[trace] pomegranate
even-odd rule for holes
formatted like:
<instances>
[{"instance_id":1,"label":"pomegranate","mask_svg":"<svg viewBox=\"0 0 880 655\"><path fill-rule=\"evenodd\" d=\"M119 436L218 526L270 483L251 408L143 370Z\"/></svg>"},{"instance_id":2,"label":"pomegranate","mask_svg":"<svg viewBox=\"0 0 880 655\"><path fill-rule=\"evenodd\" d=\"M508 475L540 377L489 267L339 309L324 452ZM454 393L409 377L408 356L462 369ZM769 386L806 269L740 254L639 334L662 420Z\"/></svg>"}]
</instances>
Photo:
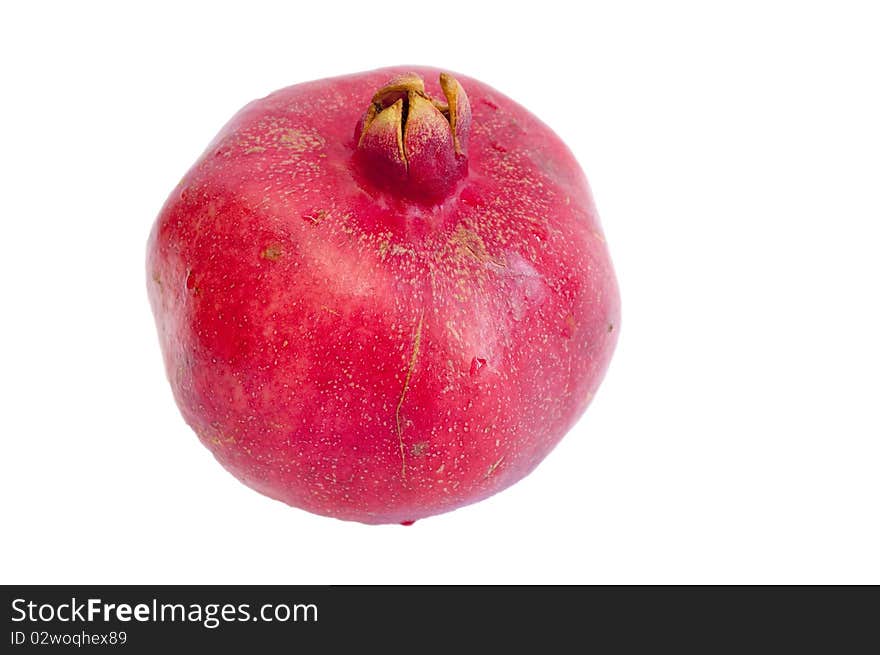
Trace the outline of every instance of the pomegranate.
<instances>
[{"instance_id":1,"label":"pomegranate","mask_svg":"<svg viewBox=\"0 0 880 655\"><path fill-rule=\"evenodd\" d=\"M245 484L266 495L317 514L367 523L407 523L484 499L523 478L548 454L586 409L606 371L619 331L619 299L614 274L586 179L569 150L552 131L521 106L479 81L426 68L380 70L296 85L250 103L231 119L172 193L160 213L148 241L148 287L167 373L182 416L220 463Z\"/></svg>"}]
</instances>

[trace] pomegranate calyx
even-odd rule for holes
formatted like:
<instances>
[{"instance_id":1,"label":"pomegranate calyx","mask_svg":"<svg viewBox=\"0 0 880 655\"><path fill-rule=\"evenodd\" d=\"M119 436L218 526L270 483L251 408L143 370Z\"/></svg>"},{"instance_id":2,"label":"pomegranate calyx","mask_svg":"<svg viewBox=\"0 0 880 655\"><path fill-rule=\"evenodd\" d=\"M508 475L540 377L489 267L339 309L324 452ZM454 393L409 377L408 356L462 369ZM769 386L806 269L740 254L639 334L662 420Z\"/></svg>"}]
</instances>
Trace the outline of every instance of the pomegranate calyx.
<instances>
[{"instance_id":1,"label":"pomegranate calyx","mask_svg":"<svg viewBox=\"0 0 880 655\"><path fill-rule=\"evenodd\" d=\"M413 72L395 76L375 93L357 128L357 153L366 173L382 187L400 192L407 196L436 201L444 197L467 172L467 146L471 120L471 111L467 95L459 82L447 73L440 73L440 86L446 102L432 98L426 93L422 78Z\"/></svg>"},{"instance_id":2,"label":"pomegranate calyx","mask_svg":"<svg viewBox=\"0 0 880 655\"><path fill-rule=\"evenodd\" d=\"M439 78L442 91L447 100L447 108L446 115L450 123L456 154L465 155L470 130L471 118L471 110L469 101L465 92L460 83L447 73L442 73Z\"/></svg>"}]
</instances>

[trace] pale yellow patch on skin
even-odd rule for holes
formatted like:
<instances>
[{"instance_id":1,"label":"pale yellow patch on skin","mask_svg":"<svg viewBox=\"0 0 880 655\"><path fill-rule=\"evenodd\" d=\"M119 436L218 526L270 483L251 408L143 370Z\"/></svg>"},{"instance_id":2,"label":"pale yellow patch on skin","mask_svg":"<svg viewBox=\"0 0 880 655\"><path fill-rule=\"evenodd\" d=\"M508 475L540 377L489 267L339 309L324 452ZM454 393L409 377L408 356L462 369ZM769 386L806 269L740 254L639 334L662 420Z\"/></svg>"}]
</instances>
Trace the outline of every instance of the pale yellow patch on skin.
<instances>
[{"instance_id":1,"label":"pale yellow patch on skin","mask_svg":"<svg viewBox=\"0 0 880 655\"><path fill-rule=\"evenodd\" d=\"M324 146L324 142L322 138L315 133L296 129L289 129L282 132L278 139L279 144L296 152L303 152L320 149Z\"/></svg>"},{"instance_id":2,"label":"pale yellow patch on skin","mask_svg":"<svg viewBox=\"0 0 880 655\"><path fill-rule=\"evenodd\" d=\"M490 259L485 244L482 239L478 234L462 225L459 225L449 241L455 246L458 253L464 255L471 257L480 263L484 263Z\"/></svg>"}]
</instances>

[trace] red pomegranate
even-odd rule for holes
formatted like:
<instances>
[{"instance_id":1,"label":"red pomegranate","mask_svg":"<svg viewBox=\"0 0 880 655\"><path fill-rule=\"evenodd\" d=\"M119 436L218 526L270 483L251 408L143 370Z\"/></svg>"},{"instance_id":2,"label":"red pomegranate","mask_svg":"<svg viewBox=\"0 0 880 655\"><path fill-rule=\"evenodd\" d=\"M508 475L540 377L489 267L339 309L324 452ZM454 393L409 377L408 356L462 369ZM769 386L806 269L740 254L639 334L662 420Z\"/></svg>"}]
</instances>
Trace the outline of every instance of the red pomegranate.
<instances>
[{"instance_id":1,"label":"red pomegranate","mask_svg":"<svg viewBox=\"0 0 880 655\"><path fill-rule=\"evenodd\" d=\"M222 130L166 201L149 238L147 263L149 294L173 395L185 419L222 465L248 486L268 496L318 514L367 523L409 522L484 499L523 478L546 456L586 409L609 364L619 328L619 299L614 274L586 179L569 150L549 128L512 100L474 79L426 68L380 70L291 86L245 106Z\"/></svg>"}]
</instances>

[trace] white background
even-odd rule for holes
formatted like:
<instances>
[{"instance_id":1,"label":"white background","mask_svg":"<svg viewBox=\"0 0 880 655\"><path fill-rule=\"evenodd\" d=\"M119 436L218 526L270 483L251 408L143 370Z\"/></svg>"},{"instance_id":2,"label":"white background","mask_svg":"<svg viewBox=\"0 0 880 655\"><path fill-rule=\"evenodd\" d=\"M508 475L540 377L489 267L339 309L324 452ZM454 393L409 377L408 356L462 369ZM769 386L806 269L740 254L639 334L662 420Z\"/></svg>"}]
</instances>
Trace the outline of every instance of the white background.
<instances>
[{"instance_id":1,"label":"white background","mask_svg":"<svg viewBox=\"0 0 880 655\"><path fill-rule=\"evenodd\" d=\"M880 24L869 2L605 3L450 3L410 0L404 3L141 3L20 3L0 8L2 362L0 583L880 583L880 290ZM180 418L165 378L145 291L144 246L152 222L167 195L223 123L245 102L288 84L392 64L431 64L477 77L524 104L557 131L581 160L593 187L623 291L623 330L609 374L587 415L531 477L488 501L410 526L371 527L314 516L266 499L240 485L216 463Z\"/></svg>"}]
</instances>

